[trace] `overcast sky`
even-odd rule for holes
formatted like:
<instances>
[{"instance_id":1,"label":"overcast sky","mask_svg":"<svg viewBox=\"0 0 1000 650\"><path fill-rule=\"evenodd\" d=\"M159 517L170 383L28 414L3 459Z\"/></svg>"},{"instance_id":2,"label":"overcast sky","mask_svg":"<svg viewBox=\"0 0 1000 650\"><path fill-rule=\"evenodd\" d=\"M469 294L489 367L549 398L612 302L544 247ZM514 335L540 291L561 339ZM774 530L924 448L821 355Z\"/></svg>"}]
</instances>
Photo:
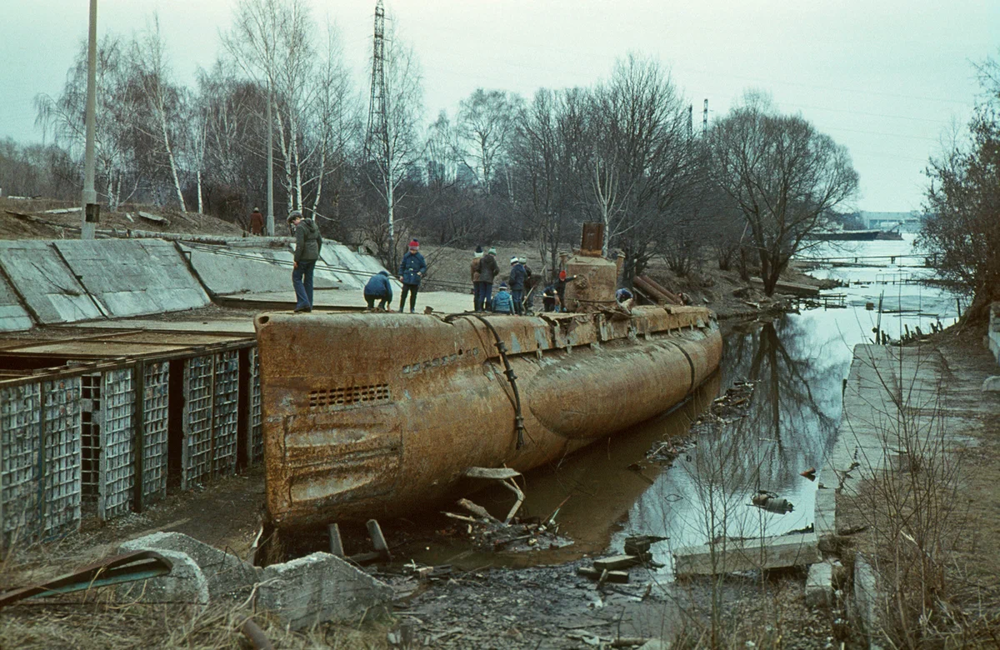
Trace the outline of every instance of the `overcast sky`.
<instances>
[{"instance_id":1,"label":"overcast sky","mask_svg":"<svg viewBox=\"0 0 1000 650\"><path fill-rule=\"evenodd\" d=\"M427 121L443 109L453 114L459 100L478 87L505 89L529 97L538 87L588 86L608 73L616 58L631 50L658 57L671 71L672 79L695 108L695 123L700 126L703 99L709 99L710 120L723 115L748 87L766 89L783 112L799 113L849 149L862 183L855 207L876 211L905 211L921 206L926 159L941 150L941 139L953 123L966 124L978 91L973 64L1000 55L1000 1L992 0L649 0L385 0L403 38L412 44L422 64ZM0 10L0 136L25 142L42 140L34 125L33 99L39 92L57 96L86 31L89 0L3 0ZM219 51L219 29L227 29L235 0L99 0L99 34L111 31L127 35L145 28L153 11L158 12L177 81L192 84L197 67L209 67ZM309 0L319 21L331 20L339 28L347 61L354 69L359 84L366 85L374 0Z\"/></svg>"}]
</instances>

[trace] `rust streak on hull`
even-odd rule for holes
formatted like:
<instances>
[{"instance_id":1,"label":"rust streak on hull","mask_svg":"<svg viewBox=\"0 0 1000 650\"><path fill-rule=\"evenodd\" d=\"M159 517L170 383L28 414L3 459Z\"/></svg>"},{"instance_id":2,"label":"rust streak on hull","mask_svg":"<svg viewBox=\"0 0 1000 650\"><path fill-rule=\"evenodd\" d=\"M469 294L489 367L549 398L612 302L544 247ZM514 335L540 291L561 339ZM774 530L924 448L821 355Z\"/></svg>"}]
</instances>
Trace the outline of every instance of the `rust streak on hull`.
<instances>
[{"instance_id":1,"label":"rust streak on hull","mask_svg":"<svg viewBox=\"0 0 1000 650\"><path fill-rule=\"evenodd\" d=\"M664 412L679 403L717 369L721 356L721 337L708 309L694 307L640 307L628 318L611 319L600 313L534 317L488 316L505 345L520 393L526 445L517 449L514 396L490 330L475 318L383 314L261 315L255 321L261 358L268 511L277 526L290 527L354 519L398 516L450 495L468 467L510 467L523 472Z\"/></svg>"}]
</instances>

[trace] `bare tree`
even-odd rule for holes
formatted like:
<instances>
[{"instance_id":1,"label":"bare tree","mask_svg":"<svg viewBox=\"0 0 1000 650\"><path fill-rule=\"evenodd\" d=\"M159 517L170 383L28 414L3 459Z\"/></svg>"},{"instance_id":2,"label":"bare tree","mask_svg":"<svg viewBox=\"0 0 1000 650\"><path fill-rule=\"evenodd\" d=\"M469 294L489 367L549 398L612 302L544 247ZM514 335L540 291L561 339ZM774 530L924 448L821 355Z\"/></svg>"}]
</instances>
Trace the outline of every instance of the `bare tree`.
<instances>
[{"instance_id":1,"label":"bare tree","mask_svg":"<svg viewBox=\"0 0 1000 650\"><path fill-rule=\"evenodd\" d=\"M857 189L858 177L846 149L815 129L812 124L799 116L785 116L778 114L769 100L758 93L748 93L742 104L733 108L727 116L714 125L709 135L714 180L737 203L748 224L750 237L760 263L760 273L766 295L772 294L782 272L808 235L819 227L835 208L851 198Z\"/></svg>"},{"instance_id":2,"label":"bare tree","mask_svg":"<svg viewBox=\"0 0 1000 650\"><path fill-rule=\"evenodd\" d=\"M178 163L177 144L184 130L185 92L171 82L166 47L161 35L158 17L154 16L153 22L146 32L130 44L128 60L131 64L131 83L135 85L145 109L144 113L152 121L148 126L139 121L136 126L145 132L155 144L155 157L164 159L171 178L181 212L187 212L182 189Z\"/></svg>"},{"instance_id":3,"label":"bare tree","mask_svg":"<svg viewBox=\"0 0 1000 650\"><path fill-rule=\"evenodd\" d=\"M592 212L605 223L605 252L615 245L625 252L625 282L642 272L657 249L658 242L670 235L669 228L686 215L681 202L689 198L689 191L697 170L696 159L687 125L687 112L681 97L668 75L656 60L631 54L617 63L609 79L596 87L593 94L590 123L593 145L590 180Z\"/></svg>"},{"instance_id":4,"label":"bare tree","mask_svg":"<svg viewBox=\"0 0 1000 650\"><path fill-rule=\"evenodd\" d=\"M507 147L523 102L519 96L503 91L496 90L486 91L481 88L474 91L470 97L461 101L458 114L458 134L461 142L460 157L465 161L469 168L475 170L479 178L479 185L486 194L490 194L497 174L497 166Z\"/></svg>"},{"instance_id":5,"label":"bare tree","mask_svg":"<svg viewBox=\"0 0 1000 650\"><path fill-rule=\"evenodd\" d=\"M95 146L99 184L111 210L116 210L119 204L131 197L138 187L140 175L135 159L134 127L141 108L132 101L128 90L129 78L128 63L124 54L125 47L117 36L108 35L99 43L97 69L98 102ZM68 147L73 158L81 158L85 139L85 112L87 69L87 44L84 42L69 73L61 95L56 99L44 94L34 98L37 114L36 122L47 132L52 132L56 144Z\"/></svg>"}]
</instances>

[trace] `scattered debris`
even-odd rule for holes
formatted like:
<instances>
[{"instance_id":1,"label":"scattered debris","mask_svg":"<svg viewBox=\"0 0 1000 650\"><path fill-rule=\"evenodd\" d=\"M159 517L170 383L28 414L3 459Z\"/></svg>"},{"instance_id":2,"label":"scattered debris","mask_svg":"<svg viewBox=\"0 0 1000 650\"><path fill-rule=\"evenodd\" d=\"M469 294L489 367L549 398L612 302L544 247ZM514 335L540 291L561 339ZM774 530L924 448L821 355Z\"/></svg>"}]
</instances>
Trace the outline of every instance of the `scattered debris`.
<instances>
[{"instance_id":1,"label":"scattered debris","mask_svg":"<svg viewBox=\"0 0 1000 650\"><path fill-rule=\"evenodd\" d=\"M169 574L172 568L170 560L158 553L144 550L117 555L80 568L71 573L39 585L12 590L0 594L0 608L13 604L24 599L70 593L77 591L152 578Z\"/></svg>"},{"instance_id":2,"label":"scattered debris","mask_svg":"<svg viewBox=\"0 0 1000 650\"><path fill-rule=\"evenodd\" d=\"M810 467L810 468L800 473L800 476L804 477L811 481L815 481L816 477L816 470L814 467Z\"/></svg>"},{"instance_id":3,"label":"scattered debris","mask_svg":"<svg viewBox=\"0 0 1000 650\"><path fill-rule=\"evenodd\" d=\"M765 491L760 491L751 498L752 505L770 512L777 514L785 514L794 511L794 505L785 498L776 496L776 494Z\"/></svg>"},{"instance_id":4,"label":"scattered debris","mask_svg":"<svg viewBox=\"0 0 1000 650\"><path fill-rule=\"evenodd\" d=\"M163 217L148 212L138 211L138 216L143 219L157 224L166 226L170 224L169 220Z\"/></svg>"},{"instance_id":5,"label":"scattered debris","mask_svg":"<svg viewBox=\"0 0 1000 650\"><path fill-rule=\"evenodd\" d=\"M608 582L624 584L629 582L629 573L626 571L613 571L606 569L599 569L591 567L580 567L576 570L578 575L598 580L598 586L601 586L604 582Z\"/></svg>"},{"instance_id":6,"label":"scattered debris","mask_svg":"<svg viewBox=\"0 0 1000 650\"><path fill-rule=\"evenodd\" d=\"M171 563L171 570L169 574L119 585L116 591L116 598L122 602L135 602L185 604L195 606L198 612L204 612L208 607L210 600L209 583L198 564L187 553L166 549L160 549L156 552Z\"/></svg>"},{"instance_id":7,"label":"scattered debris","mask_svg":"<svg viewBox=\"0 0 1000 650\"><path fill-rule=\"evenodd\" d=\"M523 494L518 490L519 496L506 521L502 521L492 515L484 508L467 499L461 499L456 503L475 516L462 515L450 512L442 512L445 516L465 524L462 528L476 550L490 552L503 551L520 552L530 550L546 550L572 545L572 541L558 535L558 524L554 522L559 508L543 523L536 519L522 521L513 519L514 512L518 509L523 499ZM441 534L454 534L458 531L449 529ZM504 485L510 488L514 481L504 481Z\"/></svg>"}]
</instances>

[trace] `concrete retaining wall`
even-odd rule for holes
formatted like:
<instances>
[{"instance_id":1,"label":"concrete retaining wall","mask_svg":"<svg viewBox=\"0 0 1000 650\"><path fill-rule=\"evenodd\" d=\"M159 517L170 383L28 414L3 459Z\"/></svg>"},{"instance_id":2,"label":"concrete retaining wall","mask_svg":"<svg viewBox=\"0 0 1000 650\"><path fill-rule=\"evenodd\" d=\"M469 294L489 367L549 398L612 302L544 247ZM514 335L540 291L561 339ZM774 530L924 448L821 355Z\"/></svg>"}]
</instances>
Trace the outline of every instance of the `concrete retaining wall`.
<instances>
[{"instance_id":1,"label":"concrete retaining wall","mask_svg":"<svg viewBox=\"0 0 1000 650\"><path fill-rule=\"evenodd\" d=\"M8 282L5 278L0 277L0 332L7 332L29 330L33 325L33 321Z\"/></svg>"},{"instance_id":2,"label":"concrete retaining wall","mask_svg":"<svg viewBox=\"0 0 1000 650\"><path fill-rule=\"evenodd\" d=\"M54 243L71 270L94 299L99 302L110 317L127 317L195 309L208 305L211 301L202 286L193 276L172 243L156 240L68 240Z\"/></svg>"},{"instance_id":3,"label":"concrete retaining wall","mask_svg":"<svg viewBox=\"0 0 1000 650\"><path fill-rule=\"evenodd\" d=\"M24 300L28 311L39 324L56 324L101 318L105 315L67 265L54 245L48 242L31 240L0 241L0 265L13 286Z\"/></svg>"}]
</instances>

